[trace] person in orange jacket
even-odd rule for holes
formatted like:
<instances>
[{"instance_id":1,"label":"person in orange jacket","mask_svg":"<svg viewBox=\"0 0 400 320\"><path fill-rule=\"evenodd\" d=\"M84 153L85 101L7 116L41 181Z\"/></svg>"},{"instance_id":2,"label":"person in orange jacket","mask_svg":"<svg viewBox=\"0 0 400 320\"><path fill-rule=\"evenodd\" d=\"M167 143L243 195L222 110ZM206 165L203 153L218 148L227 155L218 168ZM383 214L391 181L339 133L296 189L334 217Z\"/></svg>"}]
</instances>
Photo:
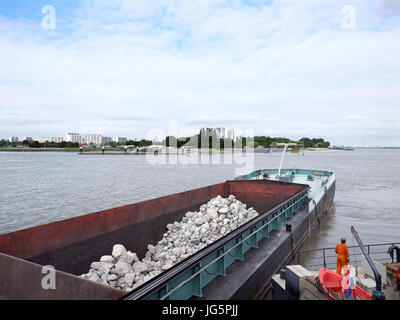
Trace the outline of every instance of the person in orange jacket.
<instances>
[{"instance_id":1,"label":"person in orange jacket","mask_svg":"<svg viewBox=\"0 0 400 320\"><path fill-rule=\"evenodd\" d=\"M346 274L349 257L349 253L348 248L345 244L346 240L345 238L341 238L341 243L337 244L335 251L337 255L337 263L336 270L337 274L341 275L342 266L343 267L344 267L345 272L345 276Z\"/></svg>"}]
</instances>

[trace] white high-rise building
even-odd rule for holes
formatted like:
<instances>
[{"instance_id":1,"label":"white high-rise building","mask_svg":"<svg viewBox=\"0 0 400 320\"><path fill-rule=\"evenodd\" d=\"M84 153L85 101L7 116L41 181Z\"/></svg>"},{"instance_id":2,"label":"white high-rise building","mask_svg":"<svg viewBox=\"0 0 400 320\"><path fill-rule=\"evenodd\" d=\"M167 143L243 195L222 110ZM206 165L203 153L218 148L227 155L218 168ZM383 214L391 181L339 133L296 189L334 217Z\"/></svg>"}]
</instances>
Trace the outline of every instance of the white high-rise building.
<instances>
[{"instance_id":1,"label":"white high-rise building","mask_svg":"<svg viewBox=\"0 0 400 320\"><path fill-rule=\"evenodd\" d=\"M53 136L55 137L51 137L51 142L61 143L61 142L65 141L65 138L62 136Z\"/></svg>"},{"instance_id":2,"label":"white high-rise building","mask_svg":"<svg viewBox=\"0 0 400 320\"><path fill-rule=\"evenodd\" d=\"M84 138L86 144L91 145L100 146L104 144L102 135L98 134L86 134Z\"/></svg>"},{"instance_id":3,"label":"white high-rise building","mask_svg":"<svg viewBox=\"0 0 400 320\"><path fill-rule=\"evenodd\" d=\"M118 143L126 143L127 142L127 138L125 137L119 137L115 138L115 141Z\"/></svg>"},{"instance_id":4,"label":"white high-rise building","mask_svg":"<svg viewBox=\"0 0 400 320\"><path fill-rule=\"evenodd\" d=\"M202 134L210 135L213 134L215 135L217 139L234 139L234 131L233 129L221 128L212 128L208 129L202 128L204 129L201 129Z\"/></svg>"},{"instance_id":5,"label":"white high-rise building","mask_svg":"<svg viewBox=\"0 0 400 320\"><path fill-rule=\"evenodd\" d=\"M224 138L231 139L233 140L234 138L234 130L232 129L226 129L226 133Z\"/></svg>"},{"instance_id":6,"label":"white high-rise building","mask_svg":"<svg viewBox=\"0 0 400 320\"><path fill-rule=\"evenodd\" d=\"M18 142L18 137L15 137L13 136L9 138L9 142Z\"/></svg>"},{"instance_id":7,"label":"white high-rise building","mask_svg":"<svg viewBox=\"0 0 400 320\"><path fill-rule=\"evenodd\" d=\"M103 137L103 145L106 145L108 143L113 141L114 140L110 137Z\"/></svg>"},{"instance_id":8,"label":"white high-rise building","mask_svg":"<svg viewBox=\"0 0 400 320\"><path fill-rule=\"evenodd\" d=\"M82 138L79 133L67 133L65 139L66 142L81 143L82 143Z\"/></svg>"}]
</instances>

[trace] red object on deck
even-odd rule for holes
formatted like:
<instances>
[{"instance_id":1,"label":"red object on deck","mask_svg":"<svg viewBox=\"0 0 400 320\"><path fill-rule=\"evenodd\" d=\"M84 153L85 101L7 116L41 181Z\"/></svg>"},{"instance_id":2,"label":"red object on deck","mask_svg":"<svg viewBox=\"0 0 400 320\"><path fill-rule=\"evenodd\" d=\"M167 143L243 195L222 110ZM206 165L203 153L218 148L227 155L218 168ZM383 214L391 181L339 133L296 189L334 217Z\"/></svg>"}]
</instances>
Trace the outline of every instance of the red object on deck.
<instances>
[{"instance_id":1,"label":"red object on deck","mask_svg":"<svg viewBox=\"0 0 400 320\"><path fill-rule=\"evenodd\" d=\"M337 300L345 297L342 288L342 283L343 277L335 272L325 268L321 268L319 271L319 281L322 288L327 295L329 300ZM371 296L365 291L356 285L355 288L356 300L370 300ZM350 297L354 299L354 293L352 293Z\"/></svg>"}]
</instances>

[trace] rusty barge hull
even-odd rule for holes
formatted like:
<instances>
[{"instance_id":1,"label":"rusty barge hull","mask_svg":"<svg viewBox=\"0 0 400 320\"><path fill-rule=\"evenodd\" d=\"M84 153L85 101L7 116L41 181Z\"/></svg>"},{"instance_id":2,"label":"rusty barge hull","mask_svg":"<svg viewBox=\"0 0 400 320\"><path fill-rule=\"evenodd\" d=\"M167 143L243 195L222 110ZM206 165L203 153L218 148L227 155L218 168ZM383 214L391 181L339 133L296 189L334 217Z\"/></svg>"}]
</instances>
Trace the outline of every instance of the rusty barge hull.
<instances>
[{"instance_id":1,"label":"rusty barge hull","mask_svg":"<svg viewBox=\"0 0 400 320\"><path fill-rule=\"evenodd\" d=\"M127 295L127 292L105 285L85 280L77 276L89 270L91 262L98 261L101 256L110 253L114 244L119 243L143 258L148 244L155 243L162 237L167 224L181 219L187 211L199 210L200 206L218 195L226 197L232 194L239 200L260 213L261 218L253 225L251 221L239 228L238 232L248 232L266 221L302 195L303 201L297 204L308 208L308 201L304 200L309 188L307 185L273 181L252 180L254 181L229 181L171 195L85 215L6 234L0 235L0 299L109 299L132 298L141 299L158 297L154 290L161 290L191 268L195 267L197 257L189 257L177 265L146 283ZM43 274L42 267L47 265L54 266L56 270L57 285L55 290L47 290L42 287ZM212 244L218 252L228 244L226 236ZM258 284L252 284L251 293L261 289ZM199 256L209 253L207 247L198 252ZM193 296L202 297L201 290ZM248 255L259 249L250 249ZM279 229L284 229L286 225L279 225ZM228 267L234 267L237 262ZM188 269L182 270L185 265Z\"/></svg>"}]
</instances>

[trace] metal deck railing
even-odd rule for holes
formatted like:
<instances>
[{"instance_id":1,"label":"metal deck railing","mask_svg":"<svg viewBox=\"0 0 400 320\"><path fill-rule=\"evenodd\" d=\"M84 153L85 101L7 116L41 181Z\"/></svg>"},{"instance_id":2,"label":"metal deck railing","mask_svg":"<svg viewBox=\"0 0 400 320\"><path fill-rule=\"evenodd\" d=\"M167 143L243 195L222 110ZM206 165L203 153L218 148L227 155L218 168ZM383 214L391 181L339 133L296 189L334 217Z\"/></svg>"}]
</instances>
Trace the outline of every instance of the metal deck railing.
<instances>
[{"instance_id":1,"label":"metal deck railing","mask_svg":"<svg viewBox=\"0 0 400 320\"><path fill-rule=\"evenodd\" d=\"M336 267L336 262L337 256L335 252L335 247L326 247L322 248L305 250L301 250L297 253L296 258L297 263L309 269L317 269L321 267L329 268ZM373 260L383 263L393 263L395 259L395 253L391 258L388 252L388 248L392 245L396 245L400 246L400 242L393 242L391 243L386 243L372 244L364 245L368 253ZM363 254L359 246L353 245L349 247L350 264L358 266L361 262L361 257Z\"/></svg>"},{"instance_id":2,"label":"metal deck railing","mask_svg":"<svg viewBox=\"0 0 400 320\"><path fill-rule=\"evenodd\" d=\"M255 218L187 258L171 268L155 277L143 285L135 289L121 299L130 300L144 299L153 300L186 300L193 296L202 297L202 288L219 275L226 276L226 268L237 260L243 260L246 252L252 248L258 248L258 242L265 238L269 238L269 233L275 230L282 230L285 226L285 221L297 213L300 208L307 204L308 200L308 188L300 191L275 207Z\"/></svg>"}]
</instances>

